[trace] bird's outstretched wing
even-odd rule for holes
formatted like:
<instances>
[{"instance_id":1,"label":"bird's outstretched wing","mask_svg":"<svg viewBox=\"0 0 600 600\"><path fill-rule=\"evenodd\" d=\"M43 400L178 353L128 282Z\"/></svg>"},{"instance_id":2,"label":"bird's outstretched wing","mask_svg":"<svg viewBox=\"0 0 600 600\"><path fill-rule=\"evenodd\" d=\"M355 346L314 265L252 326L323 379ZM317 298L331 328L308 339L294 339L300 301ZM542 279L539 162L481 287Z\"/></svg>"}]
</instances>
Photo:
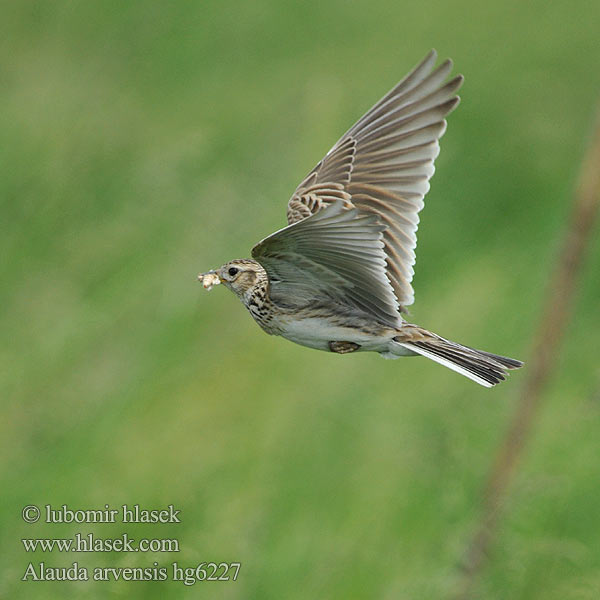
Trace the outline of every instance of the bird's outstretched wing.
<instances>
[{"instance_id":1,"label":"bird's outstretched wing","mask_svg":"<svg viewBox=\"0 0 600 600\"><path fill-rule=\"evenodd\" d=\"M411 283L414 273L416 232L419 220L418 213L423 207L423 199L429 188L429 180L434 172L434 161L439 152L439 140L446 128L445 116L456 107L460 99L455 94L464 80L461 74L445 82L452 68L452 62L447 60L434 70L437 53L433 50L412 71L359 120L333 147L322 160L299 185L288 204L287 217L290 224L303 220L335 200L341 200L348 209L357 208L358 214L375 213L386 227L383 236L387 275L400 305L404 307L414 302L414 293Z\"/></svg>"},{"instance_id":2,"label":"bird's outstretched wing","mask_svg":"<svg viewBox=\"0 0 600 600\"><path fill-rule=\"evenodd\" d=\"M320 300L330 300L349 308L359 309L392 326L399 326L401 319L397 301L385 272L386 264L384 251L383 231L387 228L380 223L378 215L361 213L357 208L346 210L342 200L337 200L323 210L278 231L258 243L252 250L252 256L266 269L270 283L270 295L274 302L306 304Z\"/></svg>"}]
</instances>

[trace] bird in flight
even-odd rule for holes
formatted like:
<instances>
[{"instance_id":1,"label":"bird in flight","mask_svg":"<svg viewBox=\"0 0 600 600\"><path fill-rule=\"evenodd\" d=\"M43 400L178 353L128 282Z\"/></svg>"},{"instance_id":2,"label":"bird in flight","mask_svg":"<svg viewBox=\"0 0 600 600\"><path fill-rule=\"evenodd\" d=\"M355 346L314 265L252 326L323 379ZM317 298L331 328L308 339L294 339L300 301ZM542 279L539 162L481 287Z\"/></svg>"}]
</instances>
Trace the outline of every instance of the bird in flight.
<instances>
[{"instance_id":1,"label":"bird in flight","mask_svg":"<svg viewBox=\"0 0 600 600\"><path fill-rule=\"evenodd\" d=\"M262 240L252 250L252 259L237 259L198 276L207 289L221 282L237 295L263 330L307 347L341 354L366 351L377 352L385 358L420 355L433 360L488 388L505 379L508 370L522 367L522 361L474 349L446 339L404 319L405 308L415 302L412 284L418 218L439 151L439 140L446 130L445 118L459 103L457 92L463 81L462 74L448 79L453 63L448 59L434 69L437 54L433 51L348 130L298 186L287 205L287 226Z\"/></svg>"}]
</instances>

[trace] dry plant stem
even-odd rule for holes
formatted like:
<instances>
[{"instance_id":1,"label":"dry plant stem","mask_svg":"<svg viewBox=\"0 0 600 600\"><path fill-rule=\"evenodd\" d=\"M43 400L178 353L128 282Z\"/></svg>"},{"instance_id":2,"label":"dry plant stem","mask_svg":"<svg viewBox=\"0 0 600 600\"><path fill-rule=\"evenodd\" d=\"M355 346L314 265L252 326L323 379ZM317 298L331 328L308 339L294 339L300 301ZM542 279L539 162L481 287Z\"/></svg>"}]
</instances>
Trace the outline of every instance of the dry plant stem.
<instances>
[{"instance_id":1,"label":"dry plant stem","mask_svg":"<svg viewBox=\"0 0 600 600\"><path fill-rule=\"evenodd\" d=\"M485 566L501 512L502 504L538 412L544 388L552 373L573 305L578 279L600 204L600 113L599 109L592 139L581 168L579 183L574 196L571 216L566 230L565 237L548 290L547 299L537 334L534 339L532 357L526 364L527 375L508 431L500 445L494 462L491 468L484 494L484 504L481 518L475 534L468 547L463 560L464 576L460 590L456 597L461 600L470 598L476 578Z\"/></svg>"}]
</instances>

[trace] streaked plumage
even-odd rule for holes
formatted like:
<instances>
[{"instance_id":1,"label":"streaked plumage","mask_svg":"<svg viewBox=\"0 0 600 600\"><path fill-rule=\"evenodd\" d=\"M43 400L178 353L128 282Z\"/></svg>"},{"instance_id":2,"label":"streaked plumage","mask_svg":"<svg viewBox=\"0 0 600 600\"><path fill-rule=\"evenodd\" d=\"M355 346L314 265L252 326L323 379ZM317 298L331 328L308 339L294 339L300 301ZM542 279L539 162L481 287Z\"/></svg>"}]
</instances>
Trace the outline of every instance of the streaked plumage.
<instances>
[{"instance_id":1,"label":"streaked plumage","mask_svg":"<svg viewBox=\"0 0 600 600\"><path fill-rule=\"evenodd\" d=\"M439 140L446 128L445 116L460 102L456 92L464 80L460 74L446 82L453 65L448 59L434 70L436 55L432 50L424 60L346 132L296 189L289 202L287 212L288 226L261 241L252 250L253 259L235 260L210 273L237 294L260 326L269 334L279 335L302 345L331 352L375 351L387 358L419 354L432 359L488 387L504 379L506 370L521 367L519 361L462 346L404 321L401 311L415 301L412 285L418 218L439 151Z\"/></svg>"}]
</instances>

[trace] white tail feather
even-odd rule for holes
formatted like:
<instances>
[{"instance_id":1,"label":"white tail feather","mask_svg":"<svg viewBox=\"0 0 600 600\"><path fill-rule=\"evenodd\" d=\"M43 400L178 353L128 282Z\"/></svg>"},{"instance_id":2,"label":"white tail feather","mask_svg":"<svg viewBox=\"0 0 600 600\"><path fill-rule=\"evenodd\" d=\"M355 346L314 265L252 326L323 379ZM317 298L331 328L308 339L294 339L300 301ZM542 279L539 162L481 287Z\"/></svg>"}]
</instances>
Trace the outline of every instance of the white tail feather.
<instances>
[{"instance_id":1,"label":"white tail feather","mask_svg":"<svg viewBox=\"0 0 600 600\"><path fill-rule=\"evenodd\" d=\"M485 387L494 387L491 383L462 367L445 358L438 356L427 350L419 347L414 346L409 343L400 343L395 341L390 344L392 353L393 351L394 353L393 346L401 346L403 350L402 354L406 354L404 348L414 353L417 353L434 361L460 374Z\"/></svg>"}]
</instances>

